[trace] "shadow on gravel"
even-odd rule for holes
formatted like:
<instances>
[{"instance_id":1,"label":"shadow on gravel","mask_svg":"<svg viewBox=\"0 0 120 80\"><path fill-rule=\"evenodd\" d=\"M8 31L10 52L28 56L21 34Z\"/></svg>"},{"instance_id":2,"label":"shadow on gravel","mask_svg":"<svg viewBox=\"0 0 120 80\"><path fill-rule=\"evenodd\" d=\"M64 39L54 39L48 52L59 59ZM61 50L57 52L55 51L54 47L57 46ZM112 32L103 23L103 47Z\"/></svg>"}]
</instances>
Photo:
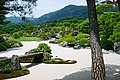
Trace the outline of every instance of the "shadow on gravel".
<instances>
[{"instance_id":1,"label":"shadow on gravel","mask_svg":"<svg viewBox=\"0 0 120 80\"><path fill-rule=\"evenodd\" d=\"M71 74L66 76L62 79L54 79L57 80L91 80L90 76L91 78L91 68L84 68L86 69L81 69L83 70L75 73L73 73ZM106 65L106 80L120 80L120 66L114 65Z\"/></svg>"},{"instance_id":2,"label":"shadow on gravel","mask_svg":"<svg viewBox=\"0 0 120 80\"><path fill-rule=\"evenodd\" d=\"M24 66L28 68L35 66L39 64L42 64L40 63L31 63L31 64Z\"/></svg>"}]
</instances>

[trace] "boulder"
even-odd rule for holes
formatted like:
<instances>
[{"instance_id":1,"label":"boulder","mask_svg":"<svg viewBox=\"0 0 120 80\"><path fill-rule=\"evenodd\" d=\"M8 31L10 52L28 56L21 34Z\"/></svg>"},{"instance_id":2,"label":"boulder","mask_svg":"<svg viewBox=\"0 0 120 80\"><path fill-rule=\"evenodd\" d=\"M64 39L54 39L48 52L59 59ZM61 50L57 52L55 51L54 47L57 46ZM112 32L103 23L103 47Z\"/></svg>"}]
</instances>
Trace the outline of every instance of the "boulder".
<instances>
[{"instance_id":1,"label":"boulder","mask_svg":"<svg viewBox=\"0 0 120 80\"><path fill-rule=\"evenodd\" d=\"M50 60L51 58L51 57L50 53L46 52L43 53L44 58L42 59L46 60Z\"/></svg>"},{"instance_id":2,"label":"boulder","mask_svg":"<svg viewBox=\"0 0 120 80\"><path fill-rule=\"evenodd\" d=\"M75 49L80 49L80 45L76 45L72 48Z\"/></svg>"},{"instance_id":3,"label":"boulder","mask_svg":"<svg viewBox=\"0 0 120 80\"><path fill-rule=\"evenodd\" d=\"M10 44L12 48L19 47L21 46L17 43L13 43L15 42L11 43Z\"/></svg>"},{"instance_id":4,"label":"boulder","mask_svg":"<svg viewBox=\"0 0 120 80\"><path fill-rule=\"evenodd\" d=\"M11 69L14 70L20 70L21 68L21 66L19 61L19 57L17 55L13 55L11 59Z\"/></svg>"},{"instance_id":5,"label":"boulder","mask_svg":"<svg viewBox=\"0 0 120 80\"><path fill-rule=\"evenodd\" d=\"M56 38L51 38L53 39L50 39L49 43L57 43L57 42Z\"/></svg>"},{"instance_id":6,"label":"boulder","mask_svg":"<svg viewBox=\"0 0 120 80\"><path fill-rule=\"evenodd\" d=\"M62 38L62 37L59 32L58 34L57 32L56 37L58 39Z\"/></svg>"},{"instance_id":7,"label":"boulder","mask_svg":"<svg viewBox=\"0 0 120 80\"><path fill-rule=\"evenodd\" d=\"M68 46L68 42L64 42L66 41L63 42L62 41L59 45L63 47L67 47Z\"/></svg>"},{"instance_id":8,"label":"boulder","mask_svg":"<svg viewBox=\"0 0 120 80\"><path fill-rule=\"evenodd\" d=\"M4 37L0 36L0 42L5 42L5 41Z\"/></svg>"},{"instance_id":9,"label":"boulder","mask_svg":"<svg viewBox=\"0 0 120 80\"><path fill-rule=\"evenodd\" d=\"M120 42L115 42L114 45L114 51L118 54L120 54Z\"/></svg>"}]
</instances>

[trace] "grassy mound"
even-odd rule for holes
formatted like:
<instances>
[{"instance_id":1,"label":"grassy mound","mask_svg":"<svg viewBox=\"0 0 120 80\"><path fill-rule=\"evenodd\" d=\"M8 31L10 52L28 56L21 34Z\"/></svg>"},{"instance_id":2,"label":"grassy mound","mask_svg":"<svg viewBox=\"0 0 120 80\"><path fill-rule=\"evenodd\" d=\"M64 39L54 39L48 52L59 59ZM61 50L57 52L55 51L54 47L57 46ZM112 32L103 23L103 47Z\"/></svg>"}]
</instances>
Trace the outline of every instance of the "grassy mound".
<instances>
[{"instance_id":1,"label":"grassy mound","mask_svg":"<svg viewBox=\"0 0 120 80\"><path fill-rule=\"evenodd\" d=\"M1 75L0 79L1 78L0 80L2 79L6 79L18 77L26 75L30 73L28 69L26 67L22 66L22 70L20 70L12 71L12 72L8 74L4 74L0 73L0 77Z\"/></svg>"}]
</instances>

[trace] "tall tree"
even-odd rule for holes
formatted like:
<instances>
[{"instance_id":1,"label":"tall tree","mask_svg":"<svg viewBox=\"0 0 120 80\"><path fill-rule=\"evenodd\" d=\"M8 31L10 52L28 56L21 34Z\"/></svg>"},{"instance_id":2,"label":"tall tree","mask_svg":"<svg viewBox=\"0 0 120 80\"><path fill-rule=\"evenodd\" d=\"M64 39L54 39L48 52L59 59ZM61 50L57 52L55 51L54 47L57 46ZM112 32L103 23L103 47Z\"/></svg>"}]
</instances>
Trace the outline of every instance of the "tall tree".
<instances>
[{"instance_id":1,"label":"tall tree","mask_svg":"<svg viewBox=\"0 0 120 80\"><path fill-rule=\"evenodd\" d=\"M3 24L5 18L4 14L5 16L7 14L6 10L8 9L4 6L5 4L5 0L1 0L0 3L0 24Z\"/></svg>"},{"instance_id":2,"label":"tall tree","mask_svg":"<svg viewBox=\"0 0 120 80\"><path fill-rule=\"evenodd\" d=\"M17 14L21 17L23 18L21 19L25 19L25 16L28 15L32 14L32 10L35 5L36 7L36 1L38 0L0 0L0 24L3 24L4 23L5 15L8 14L6 13Z\"/></svg>"},{"instance_id":3,"label":"tall tree","mask_svg":"<svg viewBox=\"0 0 120 80\"><path fill-rule=\"evenodd\" d=\"M92 75L92 80L105 80L105 67L103 57L102 51L100 43L99 35L98 28L97 16L96 9L95 0L85 0L87 1L88 11L89 20L90 32L91 47L92 62L92 72L91 77Z\"/></svg>"}]
</instances>

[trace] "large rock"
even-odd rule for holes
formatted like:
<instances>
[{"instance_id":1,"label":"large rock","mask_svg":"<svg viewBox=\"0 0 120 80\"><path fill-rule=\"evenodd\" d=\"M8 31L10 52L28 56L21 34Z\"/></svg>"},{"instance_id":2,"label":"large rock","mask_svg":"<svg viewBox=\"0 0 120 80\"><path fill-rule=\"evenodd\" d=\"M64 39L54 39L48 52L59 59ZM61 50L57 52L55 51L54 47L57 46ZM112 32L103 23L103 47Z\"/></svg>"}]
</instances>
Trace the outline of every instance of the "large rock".
<instances>
[{"instance_id":1,"label":"large rock","mask_svg":"<svg viewBox=\"0 0 120 80\"><path fill-rule=\"evenodd\" d=\"M11 69L14 70L20 70L21 68L21 66L19 61L19 57L17 55L13 55L11 59Z\"/></svg>"},{"instance_id":2,"label":"large rock","mask_svg":"<svg viewBox=\"0 0 120 80\"><path fill-rule=\"evenodd\" d=\"M66 41L63 42L62 41L59 45L63 47L67 47L68 46L68 42L64 42Z\"/></svg>"},{"instance_id":3,"label":"large rock","mask_svg":"<svg viewBox=\"0 0 120 80\"><path fill-rule=\"evenodd\" d=\"M79 44L77 44L72 48L75 49L80 49L81 48Z\"/></svg>"},{"instance_id":4,"label":"large rock","mask_svg":"<svg viewBox=\"0 0 120 80\"><path fill-rule=\"evenodd\" d=\"M0 42L5 42L5 41L4 37L0 36Z\"/></svg>"},{"instance_id":5,"label":"large rock","mask_svg":"<svg viewBox=\"0 0 120 80\"><path fill-rule=\"evenodd\" d=\"M114 51L118 54L120 54L120 42L115 42L114 45Z\"/></svg>"},{"instance_id":6,"label":"large rock","mask_svg":"<svg viewBox=\"0 0 120 80\"><path fill-rule=\"evenodd\" d=\"M50 60L51 58L51 57L50 53L46 52L43 53L44 58L42 59L46 60Z\"/></svg>"},{"instance_id":7,"label":"large rock","mask_svg":"<svg viewBox=\"0 0 120 80\"><path fill-rule=\"evenodd\" d=\"M58 39L62 38L62 37L59 32L58 34L57 32L56 37Z\"/></svg>"},{"instance_id":8,"label":"large rock","mask_svg":"<svg viewBox=\"0 0 120 80\"><path fill-rule=\"evenodd\" d=\"M57 43L57 42L56 38L51 38L53 39L50 39L49 43Z\"/></svg>"},{"instance_id":9,"label":"large rock","mask_svg":"<svg viewBox=\"0 0 120 80\"><path fill-rule=\"evenodd\" d=\"M11 43L10 44L12 48L20 47L21 46L17 43L13 43L15 42Z\"/></svg>"}]
</instances>

